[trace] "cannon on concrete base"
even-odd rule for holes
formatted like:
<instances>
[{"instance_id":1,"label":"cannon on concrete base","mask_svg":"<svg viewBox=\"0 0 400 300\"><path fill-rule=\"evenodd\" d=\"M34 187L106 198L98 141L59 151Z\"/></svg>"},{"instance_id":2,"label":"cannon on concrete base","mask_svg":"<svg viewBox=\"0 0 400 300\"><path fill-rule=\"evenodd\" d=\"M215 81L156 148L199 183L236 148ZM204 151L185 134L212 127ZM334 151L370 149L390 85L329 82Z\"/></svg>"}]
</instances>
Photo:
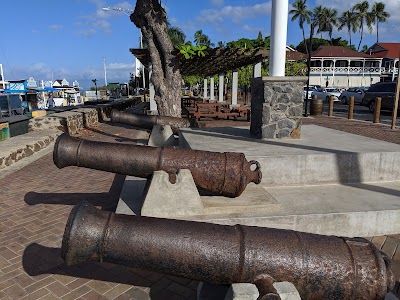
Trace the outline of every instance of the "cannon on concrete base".
<instances>
[{"instance_id":1,"label":"cannon on concrete base","mask_svg":"<svg viewBox=\"0 0 400 300\"><path fill-rule=\"evenodd\" d=\"M393 288L394 278L390 268L390 261L367 239L317 235L287 230L237 225L230 226L188 221L121 215L99 210L87 203L81 203L73 208L66 226L62 244L62 258L70 265L92 260L119 264L189 278L195 280L219 284L246 283L254 283L259 290L261 299L276 299L276 291L272 284L276 281L289 281L295 285L303 300L327 299L332 300L381 299Z\"/></svg>"},{"instance_id":2,"label":"cannon on concrete base","mask_svg":"<svg viewBox=\"0 0 400 300\"><path fill-rule=\"evenodd\" d=\"M53 153L53 161L58 168L69 166L79 166L121 174L147 178L151 176L153 172L161 170L170 174L172 183L176 175L181 169L189 169L198 188L208 191L216 195L231 197L237 197L243 192L249 182L253 182L257 184L261 182L261 172L259 163L255 161L247 161L243 153L226 152L224 153L176 148L153 147L124 144L90 141L72 137L65 133L57 138Z\"/></svg>"}]
</instances>

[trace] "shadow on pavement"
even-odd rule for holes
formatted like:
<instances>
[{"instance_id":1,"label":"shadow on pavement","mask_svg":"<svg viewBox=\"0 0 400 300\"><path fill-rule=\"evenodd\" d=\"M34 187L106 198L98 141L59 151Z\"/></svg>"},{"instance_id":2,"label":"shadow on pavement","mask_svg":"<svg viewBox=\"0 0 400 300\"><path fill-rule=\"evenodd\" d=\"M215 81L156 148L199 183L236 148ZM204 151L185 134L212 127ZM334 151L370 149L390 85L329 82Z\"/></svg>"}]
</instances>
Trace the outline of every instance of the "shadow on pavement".
<instances>
[{"instance_id":1,"label":"shadow on pavement","mask_svg":"<svg viewBox=\"0 0 400 300\"><path fill-rule=\"evenodd\" d=\"M28 205L44 204L67 205L75 205L82 201L86 200L93 205L101 208L102 210L113 211L116 209L121 191L123 185L125 180L125 175L116 174L114 178L113 182L110 188L109 192L103 193L45 193L29 192L25 195L24 200Z\"/></svg>"},{"instance_id":2,"label":"shadow on pavement","mask_svg":"<svg viewBox=\"0 0 400 300\"><path fill-rule=\"evenodd\" d=\"M25 272L31 276L38 276L46 274L55 274L79 278L92 279L97 280L131 285L134 286L142 286L147 287L151 285L151 281L147 280L139 274L142 273L148 276L149 272L127 267L107 263L91 262L83 263L73 266L66 265L61 256L61 248L46 247L33 242L24 250L22 262ZM161 278L163 275L159 274Z\"/></svg>"},{"instance_id":3,"label":"shadow on pavement","mask_svg":"<svg viewBox=\"0 0 400 300\"><path fill-rule=\"evenodd\" d=\"M177 299L175 294L168 290L168 286L173 285L181 285L186 291L189 283L193 286L191 295L185 298L179 297L179 299L197 299L195 289L199 283L189 279L128 267L108 263L92 262L82 263L77 265L71 266L66 265L61 257L61 249L42 246L36 243L31 243L24 251L22 259L22 265L24 270L29 276L43 278L52 275L62 282L65 281L69 282L68 287L75 289L87 283L91 286L101 287L106 291L112 288L108 283L126 284L134 287L127 291L125 295L132 299L151 299L155 300L172 299ZM142 289L140 287L150 288L149 292ZM97 283L93 281L89 283L90 280L102 281Z\"/></svg>"}]
</instances>

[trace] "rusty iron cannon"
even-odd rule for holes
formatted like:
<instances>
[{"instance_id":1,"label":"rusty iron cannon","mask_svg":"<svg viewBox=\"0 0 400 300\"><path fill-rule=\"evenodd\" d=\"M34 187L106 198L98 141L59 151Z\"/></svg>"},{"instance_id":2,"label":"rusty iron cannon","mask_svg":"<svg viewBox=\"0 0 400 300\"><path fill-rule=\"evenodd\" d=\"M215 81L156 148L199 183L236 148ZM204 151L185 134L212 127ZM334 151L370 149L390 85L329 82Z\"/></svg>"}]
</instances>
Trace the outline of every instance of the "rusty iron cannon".
<instances>
[{"instance_id":1,"label":"rusty iron cannon","mask_svg":"<svg viewBox=\"0 0 400 300\"><path fill-rule=\"evenodd\" d=\"M142 128L147 129L152 129L154 125L167 125L171 126L171 128L174 134L178 133L179 128L186 128L191 127L190 119L172 117L168 116L156 116L142 115L126 112L119 111L114 108L111 112L111 123L120 123Z\"/></svg>"},{"instance_id":2,"label":"rusty iron cannon","mask_svg":"<svg viewBox=\"0 0 400 300\"><path fill-rule=\"evenodd\" d=\"M288 230L238 225L233 226L178 220L122 215L100 210L84 201L73 208L66 225L62 245L62 257L69 266L90 260L114 263L217 284L252 283L256 285L263 299L278 299L272 297L276 291L272 284L277 281L289 281L295 285L303 300L326 299L332 300L381 299L394 287L394 278L390 268L390 260L369 241L362 238L351 238L319 235Z\"/></svg>"},{"instance_id":3,"label":"rusty iron cannon","mask_svg":"<svg viewBox=\"0 0 400 300\"><path fill-rule=\"evenodd\" d=\"M213 194L231 197L237 197L243 192L249 182L253 182L257 184L261 182L261 172L259 163L255 161L247 161L243 153L227 152L223 153L176 148L153 147L92 141L72 137L65 133L57 138L54 148L53 155L54 162L57 167L76 166L89 168L145 178L149 178L155 171L162 170L170 174L170 181L174 183L175 177L180 169L190 169L193 179L197 187Z\"/></svg>"}]
</instances>

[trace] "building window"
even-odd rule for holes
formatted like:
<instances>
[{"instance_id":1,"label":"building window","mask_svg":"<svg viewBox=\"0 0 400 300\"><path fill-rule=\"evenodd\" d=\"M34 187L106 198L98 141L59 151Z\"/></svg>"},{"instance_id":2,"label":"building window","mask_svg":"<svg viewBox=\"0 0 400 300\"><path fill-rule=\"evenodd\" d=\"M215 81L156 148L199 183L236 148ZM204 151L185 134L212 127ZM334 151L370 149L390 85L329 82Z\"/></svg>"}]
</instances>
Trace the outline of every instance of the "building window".
<instances>
[{"instance_id":1,"label":"building window","mask_svg":"<svg viewBox=\"0 0 400 300\"><path fill-rule=\"evenodd\" d=\"M362 67L362 62L360 61L351 61L350 63L350 67Z\"/></svg>"},{"instance_id":2,"label":"building window","mask_svg":"<svg viewBox=\"0 0 400 300\"><path fill-rule=\"evenodd\" d=\"M313 60L310 62L310 66L313 67L321 67L321 61L319 60Z\"/></svg>"},{"instance_id":3,"label":"building window","mask_svg":"<svg viewBox=\"0 0 400 300\"><path fill-rule=\"evenodd\" d=\"M348 61L342 60L338 60L337 62L336 60L335 66L338 67L347 67L348 65Z\"/></svg>"}]
</instances>

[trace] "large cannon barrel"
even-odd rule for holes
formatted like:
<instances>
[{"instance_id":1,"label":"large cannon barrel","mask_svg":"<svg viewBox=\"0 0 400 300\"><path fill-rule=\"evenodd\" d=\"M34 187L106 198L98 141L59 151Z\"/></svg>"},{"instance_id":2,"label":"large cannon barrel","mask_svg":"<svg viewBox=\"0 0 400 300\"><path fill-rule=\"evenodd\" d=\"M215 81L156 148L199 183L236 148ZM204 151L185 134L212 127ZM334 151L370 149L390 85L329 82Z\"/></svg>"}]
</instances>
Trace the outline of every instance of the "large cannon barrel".
<instances>
[{"instance_id":1,"label":"large cannon barrel","mask_svg":"<svg viewBox=\"0 0 400 300\"><path fill-rule=\"evenodd\" d=\"M111 122L116 123L120 123L130 125L137 127L148 129L152 129L154 125L170 125L172 130L176 134L179 128L187 128L191 125L189 119L180 118L165 116L154 116L142 115L126 112L119 111L114 108L111 112Z\"/></svg>"},{"instance_id":2,"label":"large cannon barrel","mask_svg":"<svg viewBox=\"0 0 400 300\"><path fill-rule=\"evenodd\" d=\"M180 169L190 169L196 186L217 195L221 195L229 197L238 197L250 182L261 183L261 172L259 163L255 161L248 162L243 153L227 152L223 153L177 148L165 148L101 142L85 140L72 137L65 133L57 137L53 153L54 164L59 168L70 166L77 166L146 178L152 175L154 171L162 170L172 175L177 174Z\"/></svg>"},{"instance_id":3,"label":"large cannon barrel","mask_svg":"<svg viewBox=\"0 0 400 300\"><path fill-rule=\"evenodd\" d=\"M227 284L245 282L256 284L261 295L276 292L271 284L276 281L289 281L295 285L303 300L318 299L342 300L369 299L383 299L385 294L393 288L394 278L390 268L390 261L367 239L327 236L286 230L238 225L232 226L177 220L121 215L99 210L86 202L82 202L73 208L67 223L62 244L62 257L69 266L90 260L114 263L217 284Z\"/></svg>"}]
</instances>

